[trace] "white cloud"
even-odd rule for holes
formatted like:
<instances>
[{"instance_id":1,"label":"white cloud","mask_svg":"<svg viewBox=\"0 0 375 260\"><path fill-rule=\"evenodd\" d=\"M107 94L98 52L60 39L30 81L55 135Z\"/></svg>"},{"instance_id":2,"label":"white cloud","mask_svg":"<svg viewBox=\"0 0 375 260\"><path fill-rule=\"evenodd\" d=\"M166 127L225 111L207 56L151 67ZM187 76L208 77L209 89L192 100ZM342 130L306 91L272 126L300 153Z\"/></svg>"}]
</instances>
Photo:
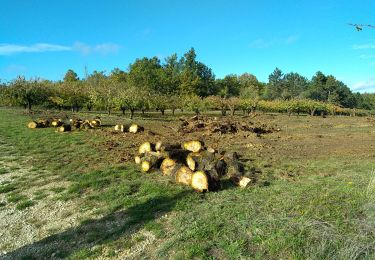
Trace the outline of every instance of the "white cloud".
<instances>
[{"instance_id":1,"label":"white cloud","mask_svg":"<svg viewBox=\"0 0 375 260\"><path fill-rule=\"evenodd\" d=\"M91 46L81 42L77 42L70 46L59 45L53 44L43 43L39 43L32 45L5 44L0 44L0 56L20 54L23 53L33 53L52 52L71 51L75 51L79 52L84 55L87 55L93 53L97 53L103 55L117 53L120 48L120 46L116 44L110 43L104 43L96 45Z\"/></svg>"},{"instance_id":2,"label":"white cloud","mask_svg":"<svg viewBox=\"0 0 375 260\"><path fill-rule=\"evenodd\" d=\"M370 78L369 80L357 82L358 83L353 84L352 89L352 90L362 92L375 92L375 78Z\"/></svg>"},{"instance_id":3,"label":"white cloud","mask_svg":"<svg viewBox=\"0 0 375 260\"><path fill-rule=\"evenodd\" d=\"M375 44L361 44L359 45L354 45L353 48L354 50L369 49L375 49Z\"/></svg>"},{"instance_id":4,"label":"white cloud","mask_svg":"<svg viewBox=\"0 0 375 260\"><path fill-rule=\"evenodd\" d=\"M21 53L27 53L46 52L67 51L73 50L72 49L72 47L68 46L59 45L44 43L37 43L39 44L29 45L5 44L0 44L0 55L11 55Z\"/></svg>"}]
</instances>

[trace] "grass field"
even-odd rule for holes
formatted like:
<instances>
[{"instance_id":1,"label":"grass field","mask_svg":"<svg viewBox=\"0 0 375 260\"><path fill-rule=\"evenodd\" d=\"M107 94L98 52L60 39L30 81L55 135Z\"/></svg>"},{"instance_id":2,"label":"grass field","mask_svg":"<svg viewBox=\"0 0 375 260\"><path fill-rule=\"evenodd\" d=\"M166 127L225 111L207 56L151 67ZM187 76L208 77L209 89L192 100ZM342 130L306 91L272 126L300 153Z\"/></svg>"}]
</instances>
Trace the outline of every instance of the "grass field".
<instances>
[{"instance_id":1,"label":"grass field","mask_svg":"<svg viewBox=\"0 0 375 260\"><path fill-rule=\"evenodd\" d=\"M321 117L274 115L262 115L244 119L278 126L282 131L264 135L246 134L201 136L197 133L182 135L171 130L178 122L178 116L137 115L135 121L144 126L147 131L136 135L112 133L110 126L117 122L128 122L121 115L102 116L105 127L95 130L57 133L52 129L27 129L26 124L31 117L20 110L1 109L0 114L0 242L0 257L7 259L71 258L76 259L92 258L231 259L245 258L268 259L374 259L375 252L375 118L356 117ZM197 193L186 187L176 185L158 172L142 174L133 163L132 158L142 140L188 140L202 136L206 143L217 144L218 148L239 152L249 171L253 171L257 180L248 188L242 189L225 182L221 191L202 194ZM36 113L34 117L44 115Z\"/></svg>"}]
</instances>

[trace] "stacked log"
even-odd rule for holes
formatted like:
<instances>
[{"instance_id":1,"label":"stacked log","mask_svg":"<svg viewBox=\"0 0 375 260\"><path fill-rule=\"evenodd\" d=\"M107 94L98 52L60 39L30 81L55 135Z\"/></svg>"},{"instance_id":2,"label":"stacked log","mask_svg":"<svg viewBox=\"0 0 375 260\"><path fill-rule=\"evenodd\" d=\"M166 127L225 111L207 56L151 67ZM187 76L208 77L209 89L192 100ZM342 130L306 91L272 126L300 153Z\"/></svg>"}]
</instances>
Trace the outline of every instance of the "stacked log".
<instances>
[{"instance_id":1,"label":"stacked log","mask_svg":"<svg viewBox=\"0 0 375 260\"><path fill-rule=\"evenodd\" d=\"M138 155L135 156L135 163L140 165L143 172L149 172L154 169L160 169L162 174L171 178L177 183L189 186L199 192L215 191L221 188L221 179L227 177L240 187L247 187L252 180L245 175L244 167L239 161L237 153L225 153L224 155L217 153L217 151L211 148L206 148L202 142L194 140L181 144L165 145L160 142L154 143L146 142L141 145L138 150Z\"/></svg>"},{"instance_id":2,"label":"stacked log","mask_svg":"<svg viewBox=\"0 0 375 260\"><path fill-rule=\"evenodd\" d=\"M57 132L69 132L73 129L72 128L70 124L65 124L57 128Z\"/></svg>"},{"instance_id":3,"label":"stacked log","mask_svg":"<svg viewBox=\"0 0 375 260\"><path fill-rule=\"evenodd\" d=\"M67 122L59 118L45 119L39 119L34 121L28 122L27 127L32 129L34 128L38 128L55 127L57 132L64 132L71 131L74 129L89 129L96 128L101 126L101 119L98 117L94 118L96 119L90 120L84 120L76 118L72 118Z\"/></svg>"},{"instance_id":4,"label":"stacked log","mask_svg":"<svg viewBox=\"0 0 375 260\"><path fill-rule=\"evenodd\" d=\"M115 124L114 130L118 132L127 132L136 134L137 133L144 131L144 129L143 127L138 125L138 124L125 125L121 124L117 124L116 126Z\"/></svg>"},{"instance_id":5,"label":"stacked log","mask_svg":"<svg viewBox=\"0 0 375 260\"><path fill-rule=\"evenodd\" d=\"M54 120L53 118L50 125L53 127L59 127L63 125L63 121L62 120L58 118L54 118Z\"/></svg>"},{"instance_id":6,"label":"stacked log","mask_svg":"<svg viewBox=\"0 0 375 260\"><path fill-rule=\"evenodd\" d=\"M32 121L27 124L27 127L31 129L38 128L45 128L50 126L50 121L47 119L37 119L39 120Z\"/></svg>"}]
</instances>

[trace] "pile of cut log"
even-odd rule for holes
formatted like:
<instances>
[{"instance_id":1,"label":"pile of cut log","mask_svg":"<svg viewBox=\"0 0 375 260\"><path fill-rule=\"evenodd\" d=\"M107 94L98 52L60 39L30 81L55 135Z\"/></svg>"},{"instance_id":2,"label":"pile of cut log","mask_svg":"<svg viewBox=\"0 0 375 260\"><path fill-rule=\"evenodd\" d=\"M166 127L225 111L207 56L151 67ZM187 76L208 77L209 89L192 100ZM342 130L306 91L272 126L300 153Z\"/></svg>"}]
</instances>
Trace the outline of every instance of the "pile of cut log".
<instances>
[{"instance_id":1,"label":"pile of cut log","mask_svg":"<svg viewBox=\"0 0 375 260\"><path fill-rule=\"evenodd\" d=\"M214 148L205 147L203 143L199 141L188 141L181 145L177 144L173 145L165 145L160 142L153 144L149 142L143 143L139 148L138 153L135 157L135 163L140 165L142 171L149 172L152 170L160 169L163 175L173 178L175 182L190 186L197 191L202 192L219 190L221 187L221 178L228 178L234 182L237 186L245 187L251 182L251 178L245 172L244 165L240 163L238 155L234 152L228 153L223 152L219 154Z\"/></svg>"},{"instance_id":2,"label":"pile of cut log","mask_svg":"<svg viewBox=\"0 0 375 260\"><path fill-rule=\"evenodd\" d=\"M98 117L93 118L95 119L89 120L83 120L75 118L68 121L64 120L60 118L38 119L39 120L32 121L27 124L28 128L34 129L35 128L41 128L52 127L56 128L57 133L58 132L66 132L70 131L74 129L89 129L96 128L101 126L101 119Z\"/></svg>"},{"instance_id":3,"label":"pile of cut log","mask_svg":"<svg viewBox=\"0 0 375 260\"><path fill-rule=\"evenodd\" d=\"M143 127L136 124L131 124L127 125L121 124L117 124L116 126L115 124L114 130L118 132L123 132L136 133L144 131L144 129Z\"/></svg>"}]
</instances>

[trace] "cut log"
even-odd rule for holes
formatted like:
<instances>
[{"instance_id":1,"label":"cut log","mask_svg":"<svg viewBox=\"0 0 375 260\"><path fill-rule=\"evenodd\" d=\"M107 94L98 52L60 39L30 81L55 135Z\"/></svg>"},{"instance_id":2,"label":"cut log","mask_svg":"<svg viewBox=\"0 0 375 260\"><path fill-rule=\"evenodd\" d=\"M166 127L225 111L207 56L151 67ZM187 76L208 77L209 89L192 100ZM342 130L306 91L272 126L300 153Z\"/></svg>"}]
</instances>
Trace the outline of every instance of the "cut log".
<instances>
[{"instance_id":1,"label":"cut log","mask_svg":"<svg viewBox=\"0 0 375 260\"><path fill-rule=\"evenodd\" d=\"M83 120L79 119L70 119L70 125L76 128L81 128L82 123L83 125Z\"/></svg>"},{"instance_id":2,"label":"cut log","mask_svg":"<svg viewBox=\"0 0 375 260\"><path fill-rule=\"evenodd\" d=\"M203 144L199 141L198 141L194 140L196 141L191 141L183 143L183 149L193 152L198 152L203 149Z\"/></svg>"},{"instance_id":3,"label":"cut log","mask_svg":"<svg viewBox=\"0 0 375 260\"><path fill-rule=\"evenodd\" d=\"M176 161L170 158L165 158L162 162L160 168L161 171L163 175L170 176L172 176L174 172L177 165Z\"/></svg>"},{"instance_id":4,"label":"cut log","mask_svg":"<svg viewBox=\"0 0 375 260\"><path fill-rule=\"evenodd\" d=\"M194 173L193 172L191 183L192 188L200 192L205 192L209 190L209 181L207 175L202 171L198 171Z\"/></svg>"},{"instance_id":5,"label":"cut log","mask_svg":"<svg viewBox=\"0 0 375 260\"><path fill-rule=\"evenodd\" d=\"M58 127L63 125L63 123L61 119L53 119L51 123L51 126L54 127Z\"/></svg>"},{"instance_id":6,"label":"cut log","mask_svg":"<svg viewBox=\"0 0 375 260\"><path fill-rule=\"evenodd\" d=\"M219 189L220 187L220 180L211 175L211 172L197 171L193 173L192 178L192 183L191 185L194 190L201 192L214 191Z\"/></svg>"},{"instance_id":7,"label":"cut log","mask_svg":"<svg viewBox=\"0 0 375 260\"><path fill-rule=\"evenodd\" d=\"M59 132L66 132L71 131L71 125L63 125L57 128L58 133Z\"/></svg>"},{"instance_id":8,"label":"cut log","mask_svg":"<svg viewBox=\"0 0 375 260\"><path fill-rule=\"evenodd\" d=\"M101 121L99 119L96 119L92 120L87 120L89 125L92 127L90 128L95 128L100 126L101 125Z\"/></svg>"},{"instance_id":9,"label":"cut log","mask_svg":"<svg viewBox=\"0 0 375 260\"><path fill-rule=\"evenodd\" d=\"M141 167L142 171L147 172L148 172L153 168L157 168L160 166L161 162L161 157L153 155L152 153L146 153L141 159Z\"/></svg>"},{"instance_id":10,"label":"cut log","mask_svg":"<svg viewBox=\"0 0 375 260\"><path fill-rule=\"evenodd\" d=\"M28 128L33 129L38 128L38 123L34 121L32 121L28 123L27 126Z\"/></svg>"},{"instance_id":11,"label":"cut log","mask_svg":"<svg viewBox=\"0 0 375 260\"><path fill-rule=\"evenodd\" d=\"M101 120L99 116L97 116L92 120L84 120L88 122L92 129L93 128L100 127L101 125Z\"/></svg>"},{"instance_id":12,"label":"cut log","mask_svg":"<svg viewBox=\"0 0 375 260\"><path fill-rule=\"evenodd\" d=\"M134 159L136 164L141 164L141 157L139 156L135 156L135 158Z\"/></svg>"},{"instance_id":13,"label":"cut log","mask_svg":"<svg viewBox=\"0 0 375 260\"><path fill-rule=\"evenodd\" d=\"M87 120L83 121L80 125L80 129L92 129L93 128L89 121Z\"/></svg>"},{"instance_id":14,"label":"cut log","mask_svg":"<svg viewBox=\"0 0 375 260\"><path fill-rule=\"evenodd\" d=\"M183 166L179 168L176 173L176 182L179 183L190 186L192 182L192 179L193 171L191 171L188 167L184 166Z\"/></svg>"},{"instance_id":15,"label":"cut log","mask_svg":"<svg viewBox=\"0 0 375 260\"><path fill-rule=\"evenodd\" d=\"M188 166L190 170L195 171L196 167L196 163L192 156L189 154L186 159L186 163Z\"/></svg>"},{"instance_id":16,"label":"cut log","mask_svg":"<svg viewBox=\"0 0 375 260\"><path fill-rule=\"evenodd\" d=\"M125 132L124 125L120 124L116 125L115 124L114 130L116 131Z\"/></svg>"},{"instance_id":17,"label":"cut log","mask_svg":"<svg viewBox=\"0 0 375 260\"><path fill-rule=\"evenodd\" d=\"M49 127L50 125L50 121L47 119L39 119L35 122L37 122L38 126L42 128Z\"/></svg>"},{"instance_id":18,"label":"cut log","mask_svg":"<svg viewBox=\"0 0 375 260\"><path fill-rule=\"evenodd\" d=\"M247 187L251 182L251 179L247 177L241 177L238 183L239 186L243 188Z\"/></svg>"},{"instance_id":19,"label":"cut log","mask_svg":"<svg viewBox=\"0 0 375 260\"><path fill-rule=\"evenodd\" d=\"M163 143L160 141L158 141L155 145L155 150L157 151L161 151L163 146Z\"/></svg>"},{"instance_id":20,"label":"cut log","mask_svg":"<svg viewBox=\"0 0 375 260\"><path fill-rule=\"evenodd\" d=\"M138 154L143 154L147 152L151 152L152 150L152 144L150 142L146 142L144 143L140 146L138 152L140 153Z\"/></svg>"},{"instance_id":21,"label":"cut log","mask_svg":"<svg viewBox=\"0 0 375 260\"><path fill-rule=\"evenodd\" d=\"M210 147L208 147L207 150L209 153L215 154L217 152L214 148Z\"/></svg>"},{"instance_id":22,"label":"cut log","mask_svg":"<svg viewBox=\"0 0 375 260\"><path fill-rule=\"evenodd\" d=\"M136 124L132 124L128 129L129 132L132 133L136 133L140 132L144 130L144 128Z\"/></svg>"},{"instance_id":23,"label":"cut log","mask_svg":"<svg viewBox=\"0 0 375 260\"><path fill-rule=\"evenodd\" d=\"M192 171L196 171L198 169L203 170L202 160L202 154L200 153L194 153L192 152L191 154L190 152L186 158L186 163L188 166Z\"/></svg>"}]
</instances>

